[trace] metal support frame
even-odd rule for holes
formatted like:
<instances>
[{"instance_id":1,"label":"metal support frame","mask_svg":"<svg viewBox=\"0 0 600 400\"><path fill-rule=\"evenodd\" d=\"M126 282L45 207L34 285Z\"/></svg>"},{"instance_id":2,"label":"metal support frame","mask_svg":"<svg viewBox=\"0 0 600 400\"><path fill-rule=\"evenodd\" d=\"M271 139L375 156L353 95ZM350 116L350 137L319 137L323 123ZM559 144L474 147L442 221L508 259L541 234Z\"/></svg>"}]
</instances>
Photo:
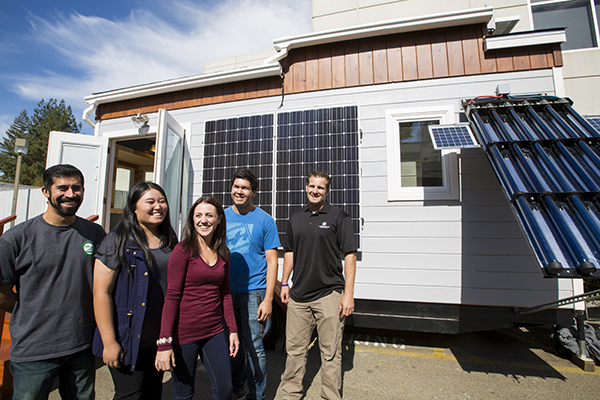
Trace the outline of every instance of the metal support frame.
<instances>
[{"instance_id":1,"label":"metal support frame","mask_svg":"<svg viewBox=\"0 0 600 400\"><path fill-rule=\"evenodd\" d=\"M586 347L586 337L584 319L584 312L581 310L573 310L578 333L577 344L578 342L578 354L573 354L571 358L572 361L586 371L594 371L594 362L589 357ZM514 315L523 315L533 313L547 309L554 308L565 305L600 297L600 290L595 290L584 294L563 299L554 302L532 307L521 309L517 307L513 308Z\"/></svg>"},{"instance_id":2,"label":"metal support frame","mask_svg":"<svg viewBox=\"0 0 600 400\"><path fill-rule=\"evenodd\" d=\"M518 307L514 307L513 311L515 315L523 315L532 313L565 305L600 297L600 289L594 291L571 297L559 300L558 301L541 305L520 309Z\"/></svg>"}]
</instances>

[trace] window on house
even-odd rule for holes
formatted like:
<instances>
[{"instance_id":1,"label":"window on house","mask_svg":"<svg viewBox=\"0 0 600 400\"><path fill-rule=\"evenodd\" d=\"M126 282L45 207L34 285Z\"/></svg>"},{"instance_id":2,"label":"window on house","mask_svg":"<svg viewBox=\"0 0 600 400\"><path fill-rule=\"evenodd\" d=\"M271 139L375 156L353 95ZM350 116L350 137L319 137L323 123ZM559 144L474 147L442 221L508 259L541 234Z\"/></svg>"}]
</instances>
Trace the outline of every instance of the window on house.
<instances>
[{"instance_id":1,"label":"window on house","mask_svg":"<svg viewBox=\"0 0 600 400\"><path fill-rule=\"evenodd\" d=\"M451 200L458 199L458 168L456 150L438 150L434 149L429 133L428 126L442 124L451 123L454 117L453 106L436 108L391 110L386 113L386 122L388 176L388 201L413 200Z\"/></svg>"},{"instance_id":2,"label":"window on house","mask_svg":"<svg viewBox=\"0 0 600 400\"><path fill-rule=\"evenodd\" d=\"M401 170L401 179L402 187L436 187L443 186L442 158L440 150L435 150L432 143L427 126L440 124L438 120L428 121L399 122L400 146Z\"/></svg>"},{"instance_id":3,"label":"window on house","mask_svg":"<svg viewBox=\"0 0 600 400\"><path fill-rule=\"evenodd\" d=\"M583 48L598 47L599 42L598 33L598 9L600 6L600 0L532 0L531 5L535 29L566 28L567 42L561 45L562 49L566 50Z\"/></svg>"}]
</instances>

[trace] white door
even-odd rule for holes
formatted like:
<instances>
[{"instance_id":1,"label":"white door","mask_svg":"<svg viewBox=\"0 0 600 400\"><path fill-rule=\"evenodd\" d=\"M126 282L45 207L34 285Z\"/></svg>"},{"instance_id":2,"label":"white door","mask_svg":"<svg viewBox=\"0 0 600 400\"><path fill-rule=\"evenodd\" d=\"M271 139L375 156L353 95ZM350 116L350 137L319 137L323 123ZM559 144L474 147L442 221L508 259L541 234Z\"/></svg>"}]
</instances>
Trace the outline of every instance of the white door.
<instances>
[{"instance_id":1,"label":"white door","mask_svg":"<svg viewBox=\"0 0 600 400\"><path fill-rule=\"evenodd\" d=\"M155 182L163 187L167 195L170 209L170 215L173 228L179 235L180 227L181 210L187 208L186 201L181 201L187 199L187 173L184 174L184 160L189 157L189 152L186 151L185 140L185 130L165 109L160 109L158 117L157 148L155 162Z\"/></svg>"},{"instance_id":2,"label":"white door","mask_svg":"<svg viewBox=\"0 0 600 400\"><path fill-rule=\"evenodd\" d=\"M84 177L84 200L78 212L79 216L86 218L92 215L99 215L99 222L103 221L106 175L108 154L108 138L80 134L52 131L49 136L46 168L58 164L70 164L80 169Z\"/></svg>"}]
</instances>

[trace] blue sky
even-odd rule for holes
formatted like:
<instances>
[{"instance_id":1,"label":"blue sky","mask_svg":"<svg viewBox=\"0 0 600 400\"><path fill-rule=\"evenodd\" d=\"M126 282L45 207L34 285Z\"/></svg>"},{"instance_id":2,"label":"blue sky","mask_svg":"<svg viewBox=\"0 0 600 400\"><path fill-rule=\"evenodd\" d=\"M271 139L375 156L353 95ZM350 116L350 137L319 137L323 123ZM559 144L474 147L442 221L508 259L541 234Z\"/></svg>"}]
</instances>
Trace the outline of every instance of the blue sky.
<instances>
[{"instance_id":1,"label":"blue sky","mask_svg":"<svg viewBox=\"0 0 600 400\"><path fill-rule=\"evenodd\" d=\"M106 0L102 1L68 0L0 0L0 137L24 108L31 116L37 103L42 99L56 98L65 100L72 108L78 122L82 122L81 115L87 105L83 98L93 93L180 77L201 74L207 61L263 50L271 49L273 39L307 33L311 31L311 0L152 0ZM93 134L93 128L83 121L82 132Z\"/></svg>"}]
</instances>

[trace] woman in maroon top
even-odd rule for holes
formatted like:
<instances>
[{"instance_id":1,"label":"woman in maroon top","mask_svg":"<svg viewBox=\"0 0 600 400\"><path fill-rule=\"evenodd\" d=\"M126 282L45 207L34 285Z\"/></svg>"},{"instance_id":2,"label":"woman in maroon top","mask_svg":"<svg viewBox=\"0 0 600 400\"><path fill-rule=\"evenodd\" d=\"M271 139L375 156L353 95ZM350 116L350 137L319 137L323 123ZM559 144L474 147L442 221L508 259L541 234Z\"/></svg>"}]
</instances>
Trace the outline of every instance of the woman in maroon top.
<instances>
[{"instance_id":1,"label":"woman in maroon top","mask_svg":"<svg viewBox=\"0 0 600 400\"><path fill-rule=\"evenodd\" d=\"M162 317L161 330L155 365L158 370L173 370L174 399L192 399L194 394L194 385L197 357L200 356L210 378L213 392L213 399L230 399L232 391L230 360L237 353L239 344L229 285L229 251L226 245L226 223L223 209L220 203L212 197L205 196L198 199L191 208L183 232L183 240L174 249L169 260L168 271L168 283ZM222 320L224 316L230 334L227 342Z\"/></svg>"}]
</instances>

